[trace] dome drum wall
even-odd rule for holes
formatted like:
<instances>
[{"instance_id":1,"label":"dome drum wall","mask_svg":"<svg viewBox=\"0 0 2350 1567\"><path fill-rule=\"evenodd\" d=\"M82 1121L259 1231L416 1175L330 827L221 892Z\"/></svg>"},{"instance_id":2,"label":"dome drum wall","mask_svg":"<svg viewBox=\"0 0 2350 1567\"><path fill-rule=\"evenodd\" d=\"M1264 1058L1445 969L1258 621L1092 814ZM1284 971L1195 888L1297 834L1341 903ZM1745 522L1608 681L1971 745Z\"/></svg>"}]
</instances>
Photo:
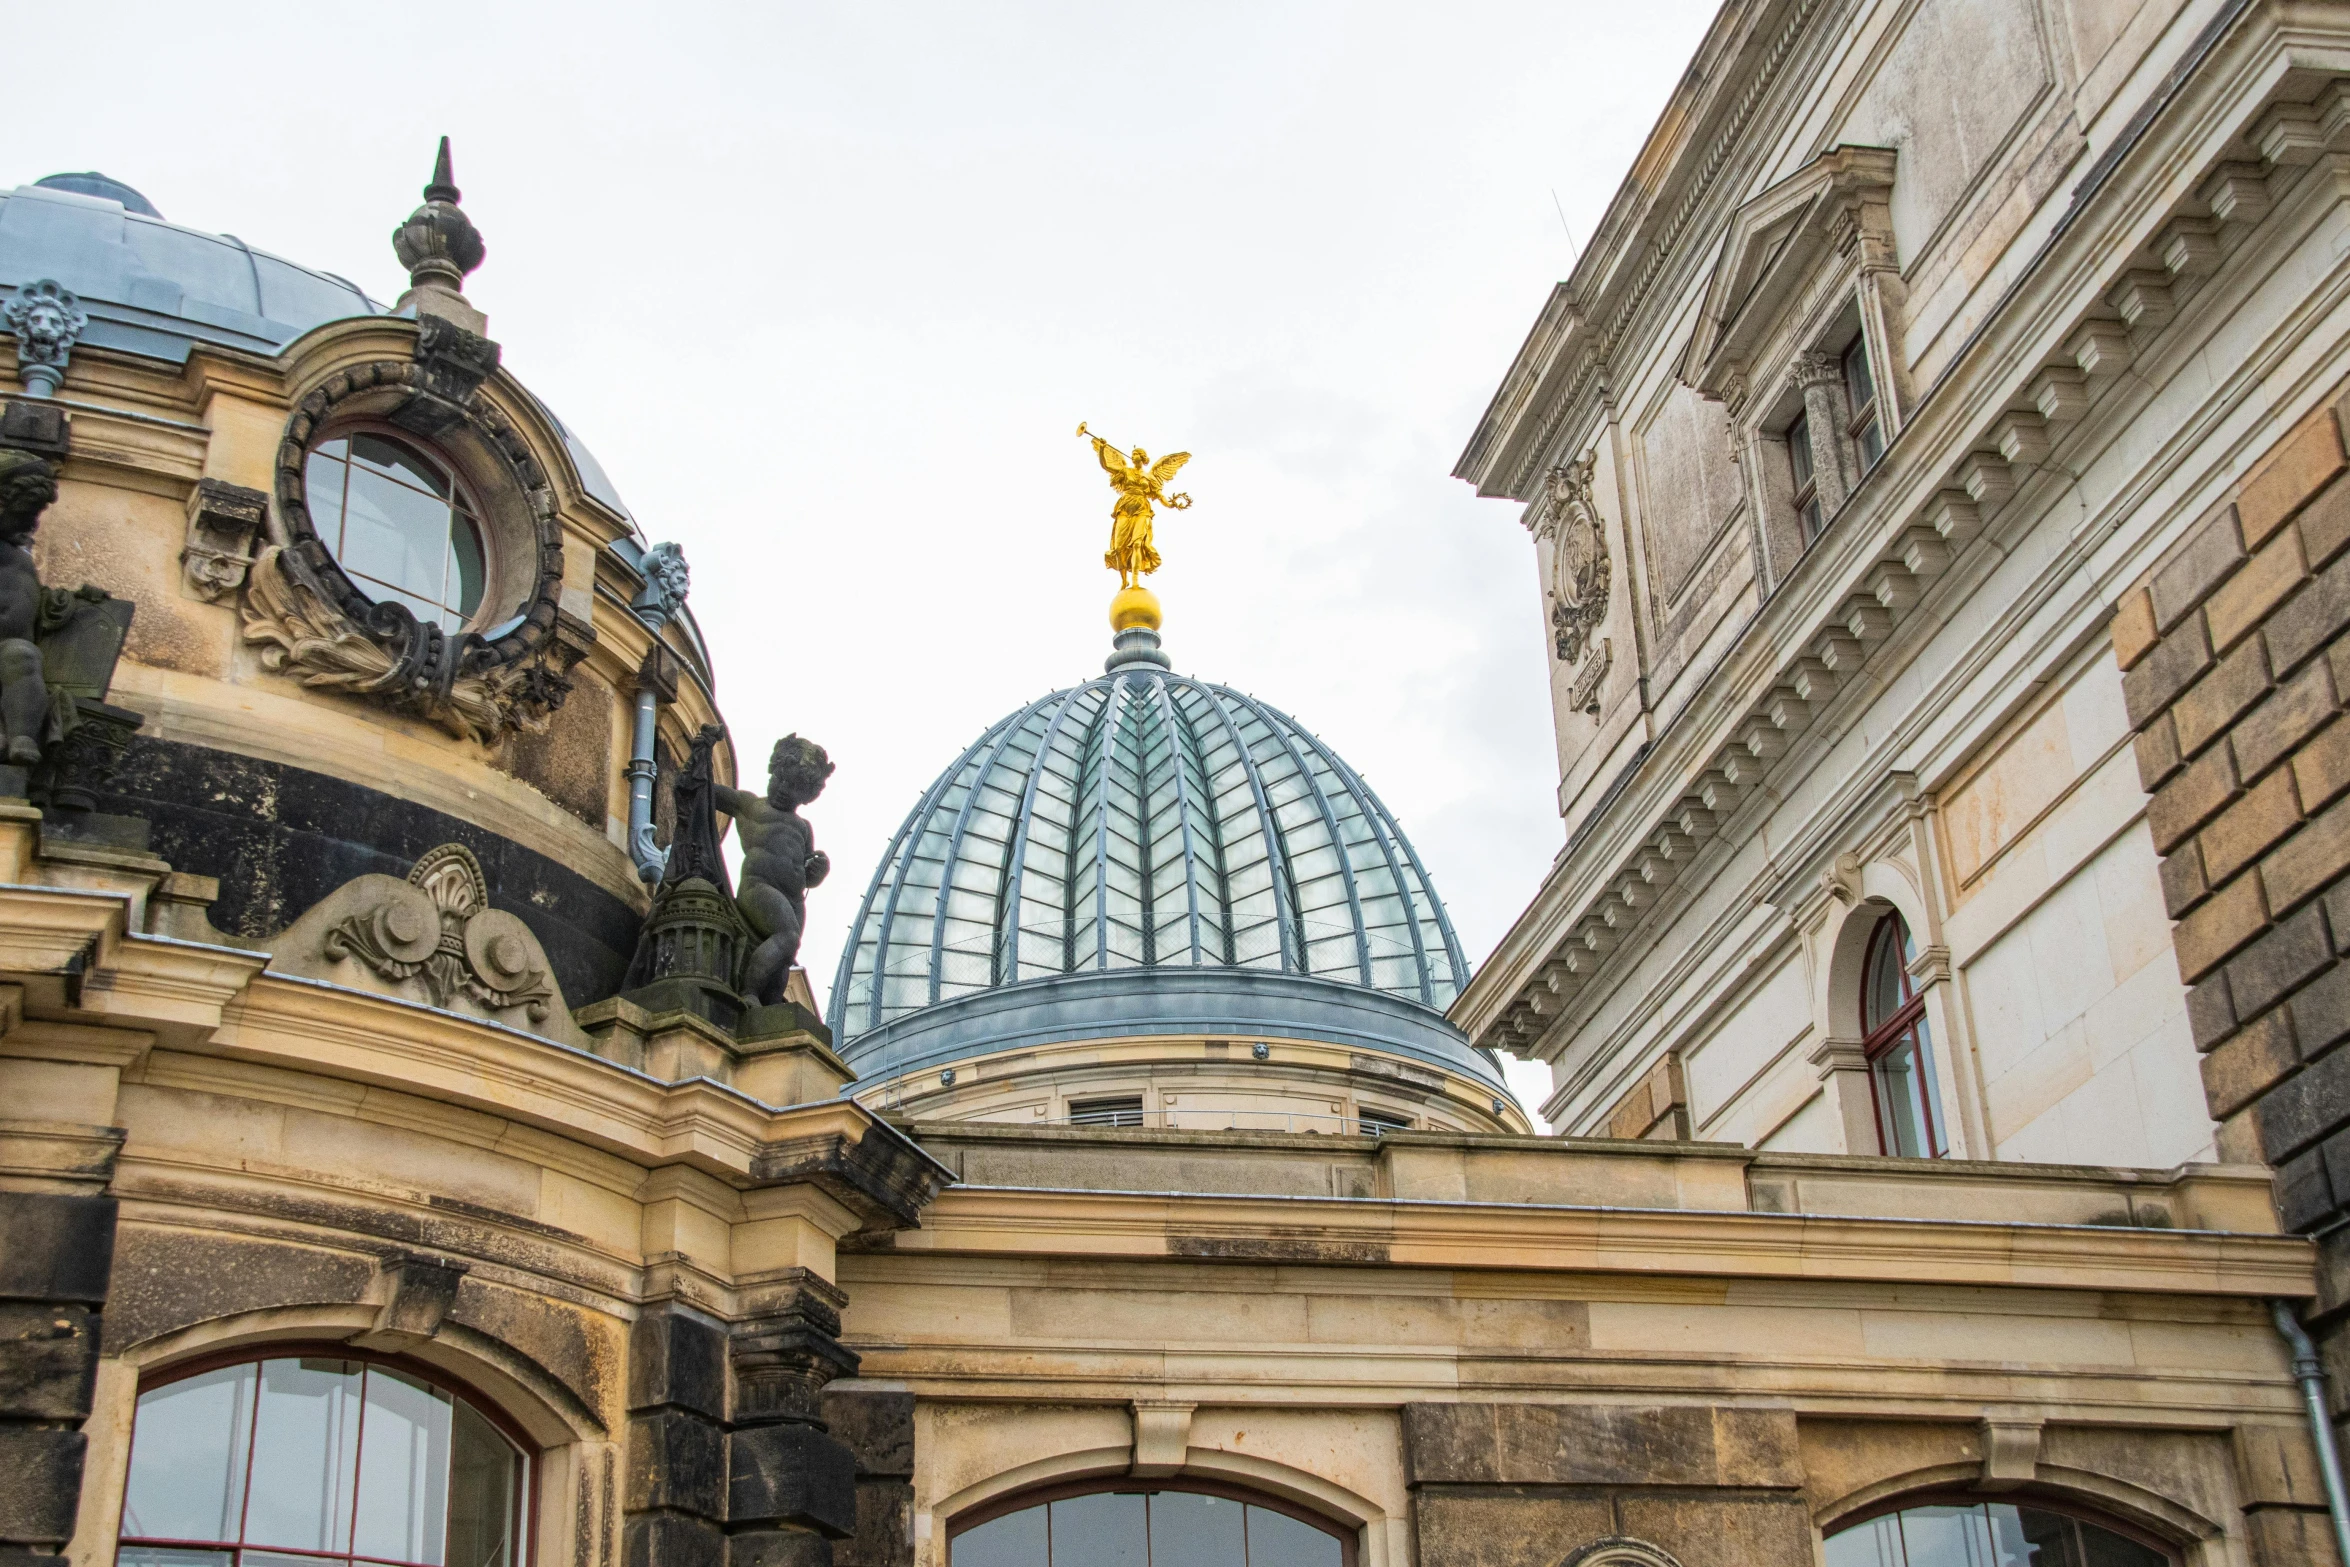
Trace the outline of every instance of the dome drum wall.
<instances>
[{"instance_id":1,"label":"dome drum wall","mask_svg":"<svg viewBox=\"0 0 2350 1567\"><path fill-rule=\"evenodd\" d=\"M1344 761L1286 714L1237 691L1171 673L1149 628L1123 629L1107 675L1034 701L989 729L926 791L891 843L857 916L832 993L830 1024L861 1079L857 1092L993 1053L1086 1040L1162 1038L1197 1056L1204 1038L1309 1040L1343 1048L1331 1060L1344 1076L1351 1049L1452 1081L1486 1126L1510 1100L1496 1062L1472 1048L1442 1015L1467 979L1461 948L1417 854L1378 797ZM1304 1101L1346 1100L1342 1083L1300 1086Z\"/></svg>"}]
</instances>

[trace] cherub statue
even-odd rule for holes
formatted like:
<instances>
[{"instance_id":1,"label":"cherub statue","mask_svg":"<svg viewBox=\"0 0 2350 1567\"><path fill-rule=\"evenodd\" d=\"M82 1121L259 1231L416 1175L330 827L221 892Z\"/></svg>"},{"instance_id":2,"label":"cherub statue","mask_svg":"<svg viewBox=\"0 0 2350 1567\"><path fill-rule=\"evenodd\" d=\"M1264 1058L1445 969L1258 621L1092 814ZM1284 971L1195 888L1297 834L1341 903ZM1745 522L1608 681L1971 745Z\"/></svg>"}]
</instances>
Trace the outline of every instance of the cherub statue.
<instances>
[{"instance_id":1,"label":"cherub statue","mask_svg":"<svg viewBox=\"0 0 2350 1567\"><path fill-rule=\"evenodd\" d=\"M803 936L807 890L822 883L830 870L829 857L814 847L811 826L796 811L818 797L834 767L823 748L794 734L779 740L771 753L769 784L764 796L716 785L713 803L732 816L744 852L736 904L760 940L746 962L740 989L756 1003L770 1005L780 1001Z\"/></svg>"},{"instance_id":2,"label":"cherub statue","mask_svg":"<svg viewBox=\"0 0 2350 1567\"><path fill-rule=\"evenodd\" d=\"M49 610L29 547L43 511L58 495L53 469L45 459L20 450L0 450L0 728L5 728L5 762L26 767L41 761L41 739L51 706L43 676L43 656L34 639L42 630Z\"/></svg>"},{"instance_id":3,"label":"cherub statue","mask_svg":"<svg viewBox=\"0 0 2350 1567\"><path fill-rule=\"evenodd\" d=\"M1121 574L1121 587L1139 587L1139 576L1154 573L1163 562L1153 543L1153 503L1176 511L1191 506L1189 494L1168 494L1164 488L1190 459L1188 451L1171 454L1152 464L1146 451L1137 445L1128 458L1081 423L1075 433L1091 440L1099 461L1118 497L1113 509L1113 533L1104 564Z\"/></svg>"}]
</instances>

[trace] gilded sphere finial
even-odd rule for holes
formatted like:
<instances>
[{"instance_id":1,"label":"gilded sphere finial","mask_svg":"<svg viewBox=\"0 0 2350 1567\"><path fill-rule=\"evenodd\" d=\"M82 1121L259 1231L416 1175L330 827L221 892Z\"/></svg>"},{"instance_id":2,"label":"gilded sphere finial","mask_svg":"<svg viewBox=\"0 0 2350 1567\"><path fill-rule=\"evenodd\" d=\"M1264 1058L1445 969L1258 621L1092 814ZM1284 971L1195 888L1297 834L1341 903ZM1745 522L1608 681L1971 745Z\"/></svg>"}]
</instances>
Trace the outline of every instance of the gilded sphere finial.
<instances>
[{"instance_id":1,"label":"gilded sphere finial","mask_svg":"<svg viewBox=\"0 0 2350 1567\"><path fill-rule=\"evenodd\" d=\"M1121 632L1139 627L1157 631L1162 625L1160 604L1155 594L1145 587L1135 584L1121 589L1113 598L1110 608L1110 621L1113 631Z\"/></svg>"}]
</instances>

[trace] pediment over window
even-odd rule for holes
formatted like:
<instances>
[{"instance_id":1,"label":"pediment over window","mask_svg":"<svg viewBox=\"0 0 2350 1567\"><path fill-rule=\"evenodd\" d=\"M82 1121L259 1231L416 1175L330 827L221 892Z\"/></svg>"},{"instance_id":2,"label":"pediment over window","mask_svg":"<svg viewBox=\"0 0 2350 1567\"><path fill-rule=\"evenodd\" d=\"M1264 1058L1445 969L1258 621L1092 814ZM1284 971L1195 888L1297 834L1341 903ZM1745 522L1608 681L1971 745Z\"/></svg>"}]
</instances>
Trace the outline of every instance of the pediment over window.
<instances>
[{"instance_id":1,"label":"pediment over window","mask_svg":"<svg viewBox=\"0 0 2350 1567\"><path fill-rule=\"evenodd\" d=\"M1829 279L1841 279L1861 271L1893 268L1894 254L1889 202L1897 154L1889 148L1839 145L1737 210L1704 297L1702 312L1685 367L1685 379L1707 395L1735 399L1733 390L1791 317L1801 318ZM1850 256L1845 266L1832 264L1841 254Z\"/></svg>"}]
</instances>

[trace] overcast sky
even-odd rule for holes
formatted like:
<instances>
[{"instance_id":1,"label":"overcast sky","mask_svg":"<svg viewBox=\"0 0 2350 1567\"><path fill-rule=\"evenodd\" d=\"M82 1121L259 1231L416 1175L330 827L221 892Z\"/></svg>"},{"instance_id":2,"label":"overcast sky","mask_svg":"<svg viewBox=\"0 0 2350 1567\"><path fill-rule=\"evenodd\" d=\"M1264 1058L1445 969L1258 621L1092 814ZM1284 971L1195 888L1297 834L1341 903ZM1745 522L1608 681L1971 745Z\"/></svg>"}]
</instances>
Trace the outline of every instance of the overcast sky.
<instances>
[{"instance_id":1,"label":"overcast sky","mask_svg":"<svg viewBox=\"0 0 2350 1567\"><path fill-rule=\"evenodd\" d=\"M594 449L649 536L683 543L725 713L749 765L788 729L826 744L839 768L811 815L836 871L814 898L804 958L821 998L874 863L922 788L989 722L1041 693L1097 674L1106 649L1108 490L1075 424L1157 452L1187 447L1194 508L1160 525L1167 648L1178 670L1248 690L1301 718L1370 779L1420 848L1473 960L1489 951L1536 888L1561 841L1538 584L1513 504L1479 501L1448 472L1578 238L1588 237L1712 14L1703 0L1526 4L793 4L392 8L341 5L123 6L83 0L71 9L78 46L11 73L4 184L93 167L141 189L166 216L350 278L386 302L405 286L388 235L416 202L441 133L489 258L467 285L512 369ZM1539 1104L1545 1072L1520 1067L1521 1097Z\"/></svg>"}]
</instances>

